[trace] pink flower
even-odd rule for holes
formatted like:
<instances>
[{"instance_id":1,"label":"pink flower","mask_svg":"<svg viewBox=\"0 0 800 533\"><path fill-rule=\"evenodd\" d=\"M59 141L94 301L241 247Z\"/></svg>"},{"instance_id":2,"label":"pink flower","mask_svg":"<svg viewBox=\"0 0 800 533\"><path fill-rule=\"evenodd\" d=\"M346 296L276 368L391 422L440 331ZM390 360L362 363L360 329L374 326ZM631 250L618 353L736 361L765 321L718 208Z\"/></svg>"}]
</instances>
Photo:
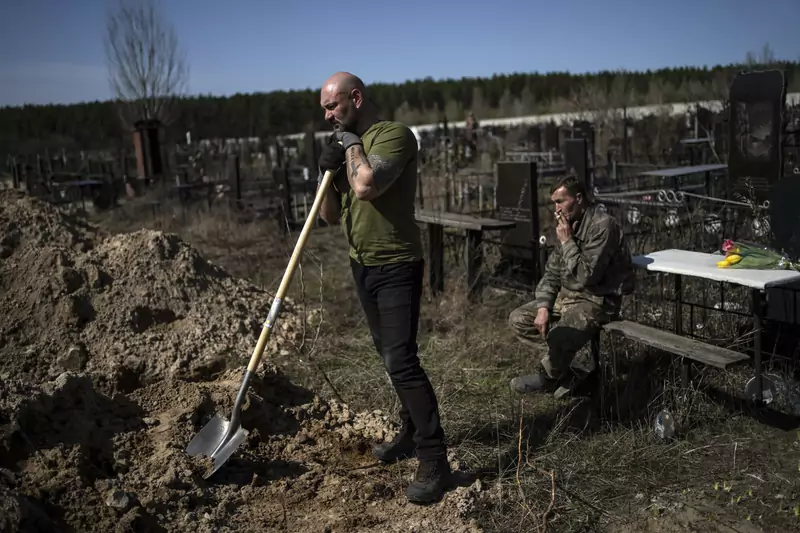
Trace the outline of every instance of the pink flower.
<instances>
[{"instance_id":1,"label":"pink flower","mask_svg":"<svg viewBox=\"0 0 800 533\"><path fill-rule=\"evenodd\" d=\"M722 247L722 251L726 253L733 250L735 248L735 244L733 240L729 239L728 239L723 242Z\"/></svg>"}]
</instances>

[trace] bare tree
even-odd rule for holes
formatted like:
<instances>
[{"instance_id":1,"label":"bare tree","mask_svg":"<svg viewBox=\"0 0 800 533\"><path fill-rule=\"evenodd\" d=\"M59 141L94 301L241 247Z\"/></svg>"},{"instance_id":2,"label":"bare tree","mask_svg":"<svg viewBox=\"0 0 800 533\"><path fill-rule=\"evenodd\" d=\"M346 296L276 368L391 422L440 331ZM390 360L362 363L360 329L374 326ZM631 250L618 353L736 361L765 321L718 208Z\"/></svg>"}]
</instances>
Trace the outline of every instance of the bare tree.
<instances>
[{"instance_id":1,"label":"bare tree","mask_svg":"<svg viewBox=\"0 0 800 533\"><path fill-rule=\"evenodd\" d=\"M768 67L773 66L776 62L776 58L773 50L769 43L765 43L759 55L751 51L746 54L744 65L750 68L761 67Z\"/></svg>"},{"instance_id":2,"label":"bare tree","mask_svg":"<svg viewBox=\"0 0 800 533\"><path fill-rule=\"evenodd\" d=\"M116 10L108 14L105 41L105 46L110 85L115 97L119 101L121 117L128 127L140 120L156 120L167 125L172 120L174 100L182 94L186 87L188 76L188 68L173 27L163 16L155 0L120 0Z\"/></svg>"}]
</instances>

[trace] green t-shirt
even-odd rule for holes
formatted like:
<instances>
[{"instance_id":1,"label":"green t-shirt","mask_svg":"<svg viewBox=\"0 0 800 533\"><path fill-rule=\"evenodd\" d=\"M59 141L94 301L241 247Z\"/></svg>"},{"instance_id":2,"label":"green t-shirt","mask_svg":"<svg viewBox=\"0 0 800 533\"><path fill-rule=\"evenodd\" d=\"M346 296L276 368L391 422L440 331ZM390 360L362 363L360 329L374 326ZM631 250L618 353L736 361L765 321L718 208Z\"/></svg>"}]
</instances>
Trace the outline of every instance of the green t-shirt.
<instances>
[{"instance_id":1,"label":"green t-shirt","mask_svg":"<svg viewBox=\"0 0 800 533\"><path fill-rule=\"evenodd\" d=\"M390 121L379 121L370 127L361 137L365 153L392 159L405 166L402 174L379 197L370 201L358 200L351 188L342 197L341 219L343 230L350 246L350 257L366 267L384 264L418 260L423 257L420 229L415 220L415 199L417 180L418 144L412 131L401 123Z\"/></svg>"}]
</instances>

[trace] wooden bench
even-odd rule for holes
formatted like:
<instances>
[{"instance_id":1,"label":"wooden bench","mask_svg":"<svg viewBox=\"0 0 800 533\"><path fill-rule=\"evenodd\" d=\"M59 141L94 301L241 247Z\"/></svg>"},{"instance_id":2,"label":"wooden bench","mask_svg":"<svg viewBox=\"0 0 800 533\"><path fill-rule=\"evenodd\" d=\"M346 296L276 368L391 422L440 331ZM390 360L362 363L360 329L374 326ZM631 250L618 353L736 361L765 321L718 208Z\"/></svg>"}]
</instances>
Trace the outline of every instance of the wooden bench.
<instances>
[{"instance_id":1,"label":"wooden bench","mask_svg":"<svg viewBox=\"0 0 800 533\"><path fill-rule=\"evenodd\" d=\"M689 375L689 360L722 369L726 369L731 366L749 361L749 356L743 353L703 342L667 331L628 320L617 320L604 325L602 330L611 334L621 335L628 339L681 357L683 361L682 372L682 379L684 386L688 385ZM596 363L599 359L599 336L592 348Z\"/></svg>"},{"instance_id":2,"label":"wooden bench","mask_svg":"<svg viewBox=\"0 0 800 533\"><path fill-rule=\"evenodd\" d=\"M516 226L515 222L473 216L465 214L422 210L416 210L416 221L427 224L428 236L427 260L429 271L429 282L431 291L434 295L440 293L444 290L444 227L466 231L465 261L467 270L467 280L470 300L479 298L483 288L481 271L483 263L483 256L481 247L483 231L510 229Z\"/></svg>"},{"instance_id":3,"label":"wooden bench","mask_svg":"<svg viewBox=\"0 0 800 533\"><path fill-rule=\"evenodd\" d=\"M747 361L749 357L745 354L686 337L681 336L671 332L627 320L619 320L607 324L603 327L604 331L620 334L631 340L699 362L714 367L725 369L733 365Z\"/></svg>"}]
</instances>

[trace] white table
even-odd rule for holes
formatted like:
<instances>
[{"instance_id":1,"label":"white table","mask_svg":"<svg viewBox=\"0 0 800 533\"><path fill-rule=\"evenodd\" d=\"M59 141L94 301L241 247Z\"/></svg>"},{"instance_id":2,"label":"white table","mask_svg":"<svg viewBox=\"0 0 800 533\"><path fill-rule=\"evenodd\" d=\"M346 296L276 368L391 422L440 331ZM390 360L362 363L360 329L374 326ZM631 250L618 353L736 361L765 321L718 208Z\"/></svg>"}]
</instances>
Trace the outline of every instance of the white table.
<instances>
[{"instance_id":1,"label":"white table","mask_svg":"<svg viewBox=\"0 0 800 533\"><path fill-rule=\"evenodd\" d=\"M725 268L717 267L716 263L725 257L721 254L713 254L674 249L668 249L632 258L634 265L652 272L661 272L676 275L676 333L681 335L681 303L681 276L688 276L744 286L752 289L752 304L755 335L754 340L754 355L756 398L757 402L762 402L762 362L761 335L765 304L764 295L765 289L800 281L800 272L789 270L760 270Z\"/></svg>"},{"instance_id":2,"label":"white table","mask_svg":"<svg viewBox=\"0 0 800 533\"><path fill-rule=\"evenodd\" d=\"M717 267L716 263L725 257L721 254L713 254L674 249L669 249L633 257L633 264L649 271L696 277L710 280L731 283L759 290L788 284L800 280L800 272L792 270L759 270L728 268Z\"/></svg>"}]
</instances>

